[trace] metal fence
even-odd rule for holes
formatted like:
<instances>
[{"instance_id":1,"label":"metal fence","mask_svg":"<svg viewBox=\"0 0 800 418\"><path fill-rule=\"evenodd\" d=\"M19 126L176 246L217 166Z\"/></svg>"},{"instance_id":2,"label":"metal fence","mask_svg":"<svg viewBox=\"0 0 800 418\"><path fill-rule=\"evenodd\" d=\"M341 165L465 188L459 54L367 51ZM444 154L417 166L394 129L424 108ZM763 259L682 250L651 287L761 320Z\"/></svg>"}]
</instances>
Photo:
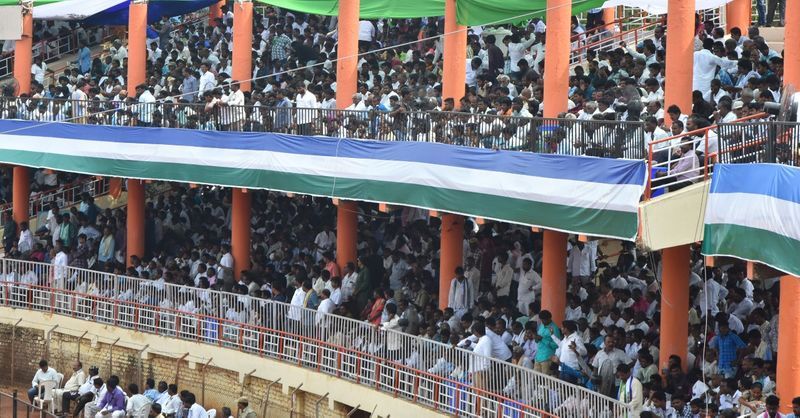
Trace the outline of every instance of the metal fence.
<instances>
[{"instance_id":1,"label":"metal fence","mask_svg":"<svg viewBox=\"0 0 800 418\"><path fill-rule=\"evenodd\" d=\"M0 286L0 306L44 311L160 335L211 344L260 355L338 377L410 400L440 411L465 417L621 417L630 412L625 404L582 387L499 360L481 356L459 348L401 332L381 329L369 323L250 296L189 287L49 264L3 259Z\"/></svg>"},{"instance_id":2,"label":"metal fence","mask_svg":"<svg viewBox=\"0 0 800 418\"><path fill-rule=\"evenodd\" d=\"M454 112L442 112L314 109L304 108L261 106L228 106L220 102L198 103L171 102L139 104L133 100L119 101L81 101L50 99L0 98L0 118L99 125L183 128L214 131L265 132L393 141L435 142L482 148L618 158L640 159L645 157L643 122L634 121L619 121L535 118Z\"/></svg>"},{"instance_id":3,"label":"metal fence","mask_svg":"<svg viewBox=\"0 0 800 418\"><path fill-rule=\"evenodd\" d=\"M11 394L3 392L0 392L0 416L7 418L57 418L57 416L34 406L24 400L25 394L20 398L18 391L14 390Z\"/></svg>"},{"instance_id":4,"label":"metal fence","mask_svg":"<svg viewBox=\"0 0 800 418\"><path fill-rule=\"evenodd\" d=\"M798 145L800 141L800 124L791 122L763 121L754 121L742 124L738 123L720 124L717 130L719 137L719 149L718 162L725 163L775 163L796 166L800 165L800 157Z\"/></svg>"},{"instance_id":5,"label":"metal fence","mask_svg":"<svg viewBox=\"0 0 800 418\"><path fill-rule=\"evenodd\" d=\"M53 202L57 204L59 208L63 208L78 204L81 200L81 196L84 192L93 197L97 197L108 193L110 184L108 178L89 177L72 183L54 188L31 196L29 203L29 217L33 218L46 211L49 210L49 204ZM11 213L14 205L10 204L0 205L0 214L7 212Z\"/></svg>"}]
</instances>

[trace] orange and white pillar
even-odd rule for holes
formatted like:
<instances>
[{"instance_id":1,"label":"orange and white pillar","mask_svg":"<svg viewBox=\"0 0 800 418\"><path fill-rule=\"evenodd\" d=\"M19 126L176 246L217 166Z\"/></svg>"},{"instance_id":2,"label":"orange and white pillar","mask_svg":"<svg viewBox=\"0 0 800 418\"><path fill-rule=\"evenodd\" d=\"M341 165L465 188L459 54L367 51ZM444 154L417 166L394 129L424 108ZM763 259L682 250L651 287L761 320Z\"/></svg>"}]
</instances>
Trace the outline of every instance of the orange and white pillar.
<instances>
[{"instance_id":1,"label":"orange and white pillar","mask_svg":"<svg viewBox=\"0 0 800 418\"><path fill-rule=\"evenodd\" d=\"M616 8L614 7L603 8L603 20L606 29L610 31L614 29L614 23L613 23L616 19Z\"/></svg>"},{"instance_id":2,"label":"orange and white pillar","mask_svg":"<svg viewBox=\"0 0 800 418\"><path fill-rule=\"evenodd\" d=\"M128 58L127 87L129 91L134 91L136 87L146 81L147 43L147 16L148 4L147 0L135 0L130 3L129 12L128 43Z\"/></svg>"},{"instance_id":3,"label":"orange and white pillar","mask_svg":"<svg viewBox=\"0 0 800 418\"><path fill-rule=\"evenodd\" d=\"M126 265L131 266L130 260L131 256L143 257L145 248L145 186L143 181L136 179L127 179L127 216L126 220L127 244Z\"/></svg>"},{"instance_id":4,"label":"orange and white pillar","mask_svg":"<svg viewBox=\"0 0 800 418\"><path fill-rule=\"evenodd\" d=\"M670 355L676 355L681 358L684 372L687 368L687 351L689 296L690 245L682 245L677 247L673 247L662 250L662 284L660 334L659 359L659 370L666 369Z\"/></svg>"},{"instance_id":5,"label":"orange and white pillar","mask_svg":"<svg viewBox=\"0 0 800 418\"><path fill-rule=\"evenodd\" d=\"M338 109L345 109L352 101L352 97L357 91L358 36L360 9L360 0L340 0L339 4L337 25L338 33L336 104ZM342 271L348 262L355 262L357 257L358 231L358 202L343 200L339 200L337 207L336 241L336 261Z\"/></svg>"},{"instance_id":6,"label":"orange and white pillar","mask_svg":"<svg viewBox=\"0 0 800 418\"><path fill-rule=\"evenodd\" d=\"M734 27L738 27L746 36L751 23L752 9L752 4L750 0L733 0L725 6L726 10L726 29L729 33Z\"/></svg>"},{"instance_id":7,"label":"orange and white pillar","mask_svg":"<svg viewBox=\"0 0 800 418\"><path fill-rule=\"evenodd\" d=\"M666 61L671 64L666 66L665 87L665 108L676 104L684 114L690 114L692 109L694 36L695 36L695 0L669 0L668 4L667 43Z\"/></svg>"},{"instance_id":8,"label":"orange and white pillar","mask_svg":"<svg viewBox=\"0 0 800 418\"><path fill-rule=\"evenodd\" d=\"M792 276L783 276L780 280L780 305L778 324L777 371L776 382L777 394L781 401L780 412L785 413L792 413L792 398L800 396L800 340L800 331L797 326L800 321L800 306L797 302L800 298L800 277ZM796 88L800 87L800 2L796 1L786 1L784 81L784 85L792 85Z\"/></svg>"},{"instance_id":9,"label":"orange and white pillar","mask_svg":"<svg viewBox=\"0 0 800 418\"><path fill-rule=\"evenodd\" d=\"M29 94L31 85L32 48L33 30L33 20L31 12L23 10L23 26L21 39L16 41L15 45L13 74L16 81L18 94ZM12 215L17 224L24 221L29 221L30 181L30 171L28 167L15 166L13 170L12 185Z\"/></svg>"},{"instance_id":10,"label":"orange and white pillar","mask_svg":"<svg viewBox=\"0 0 800 418\"><path fill-rule=\"evenodd\" d=\"M554 118L568 109L570 40L571 0L547 0L546 20L547 26L545 57L543 114L544 118ZM542 290L542 309L550 311L556 324L561 324L564 318L566 305L566 262L567 234L557 231L545 230L543 243Z\"/></svg>"},{"instance_id":11,"label":"orange and white pillar","mask_svg":"<svg viewBox=\"0 0 800 418\"><path fill-rule=\"evenodd\" d=\"M458 24L456 13L456 0L445 0L445 27L443 53L443 81L442 85L443 99L452 98L457 104L465 94L466 73L465 73L467 37L466 27ZM464 216L444 212L441 217L439 300L439 309L447 307L451 281L455 276L455 269L463 264Z\"/></svg>"},{"instance_id":12,"label":"orange and white pillar","mask_svg":"<svg viewBox=\"0 0 800 418\"><path fill-rule=\"evenodd\" d=\"M251 87L252 70L253 4L251 0L235 1L232 6L234 15L233 30L233 48L232 57L233 63L232 76L233 80L238 81L242 91L250 91ZM234 277L239 279L242 271L250 269L251 229L250 224L252 203L251 196L246 189L234 188L232 192L231 213L231 249L234 260Z\"/></svg>"}]
</instances>

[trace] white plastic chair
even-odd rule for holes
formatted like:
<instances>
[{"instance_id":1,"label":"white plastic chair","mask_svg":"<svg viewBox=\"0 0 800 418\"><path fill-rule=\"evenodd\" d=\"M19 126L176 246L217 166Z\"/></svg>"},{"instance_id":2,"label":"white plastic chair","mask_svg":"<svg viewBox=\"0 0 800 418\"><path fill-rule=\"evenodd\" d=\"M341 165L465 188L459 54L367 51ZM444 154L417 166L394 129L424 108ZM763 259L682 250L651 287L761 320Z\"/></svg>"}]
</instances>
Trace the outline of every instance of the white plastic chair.
<instances>
[{"instance_id":1,"label":"white plastic chair","mask_svg":"<svg viewBox=\"0 0 800 418\"><path fill-rule=\"evenodd\" d=\"M41 410L45 410L45 404L49 405L48 411L52 414L54 414L54 409L55 407L53 399L53 391L59 383L55 381L44 381L39 384L38 389L38 395L34 398L33 405Z\"/></svg>"},{"instance_id":2,"label":"white plastic chair","mask_svg":"<svg viewBox=\"0 0 800 418\"><path fill-rule=\"evenodd\" d=\"M152 403L147 403L143 405L137 410L135 410L131 412L131 418L148 418L151 409Z\"/></svg>"}]
</instances>

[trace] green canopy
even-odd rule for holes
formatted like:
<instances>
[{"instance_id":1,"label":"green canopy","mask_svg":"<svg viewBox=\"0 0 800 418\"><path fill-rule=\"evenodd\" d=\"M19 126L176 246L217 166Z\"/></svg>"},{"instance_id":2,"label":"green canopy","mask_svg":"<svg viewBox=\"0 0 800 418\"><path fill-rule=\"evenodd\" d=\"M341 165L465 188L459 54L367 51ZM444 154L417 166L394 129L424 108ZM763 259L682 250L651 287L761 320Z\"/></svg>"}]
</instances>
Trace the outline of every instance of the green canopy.
<instances>
[{"instance_id":1,"label":"green canopy","mask_svg":"<svg viewBox=\"0 0 800 418\"><path fill-rule=\"evenodd\" d=\"M506 23L511 23L536 17L544 17L547 9L547 0L505 0L501 2L497 0L460 0L456 1L458 23L466 26ZM444 16L445 0L362 0L360 4L360 16L367 19L390 18L411 18ZM255 0L255 1L305 13L332 16L338 14L338 0ZM604 0L574 0L572 8L572 14L577 14L592 8L602 7Z\"/></svg>"}]
</instances>

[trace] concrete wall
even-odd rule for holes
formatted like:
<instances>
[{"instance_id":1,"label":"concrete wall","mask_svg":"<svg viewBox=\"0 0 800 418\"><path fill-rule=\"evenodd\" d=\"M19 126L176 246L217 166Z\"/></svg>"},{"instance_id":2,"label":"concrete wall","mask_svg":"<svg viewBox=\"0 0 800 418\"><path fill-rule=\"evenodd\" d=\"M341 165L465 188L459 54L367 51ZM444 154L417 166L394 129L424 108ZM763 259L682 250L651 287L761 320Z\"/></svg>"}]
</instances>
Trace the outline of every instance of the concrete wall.
<instances>
[{"instance_id":1,"label":"concrete wall","mask_svg":"<svg viewBox=\"0 0 800 418\"><path fill-rule=\"evenodd\" d=\"M656 198L641 204L640 218L641 242L646 249L656 250L703 241L704 216L708 193L710 186L710 180L708 180Z\"/></svg>"},{"instance_id":2,"label":"concrete wall","mask_svg":"<svg viewBox=\"0 0 800 418\"><path fill-rule=\"evenodd\" d=\"M177 382L180 390L191 390L206 409L228 406L235 410L236 399L243 395L248 397L260 417L288 417L294 405L294 417L315 417L315 403L328 391L330 397L320 403L320 417L344 417L357 405L366 412L357 412L354 416L366 416L375 409L375 417L431 417L440 415L434 411L378 391L324 374L254 355L219 347L163 337L47 313L0 307L0 369L10 373L0 373L0 384L24 388L28 386L40 359L47 357L54 368L68 377L71 362L80 357L85 369L95 364L105 379L112 373L119 376L124 385L133 382L142 387L145 378L151 377L158 381ZM281 379L271 387L267 414L262 416L268 385ZM301 388L292 397L291 392L301 384Z\"/></svg>"}]
</instances>

